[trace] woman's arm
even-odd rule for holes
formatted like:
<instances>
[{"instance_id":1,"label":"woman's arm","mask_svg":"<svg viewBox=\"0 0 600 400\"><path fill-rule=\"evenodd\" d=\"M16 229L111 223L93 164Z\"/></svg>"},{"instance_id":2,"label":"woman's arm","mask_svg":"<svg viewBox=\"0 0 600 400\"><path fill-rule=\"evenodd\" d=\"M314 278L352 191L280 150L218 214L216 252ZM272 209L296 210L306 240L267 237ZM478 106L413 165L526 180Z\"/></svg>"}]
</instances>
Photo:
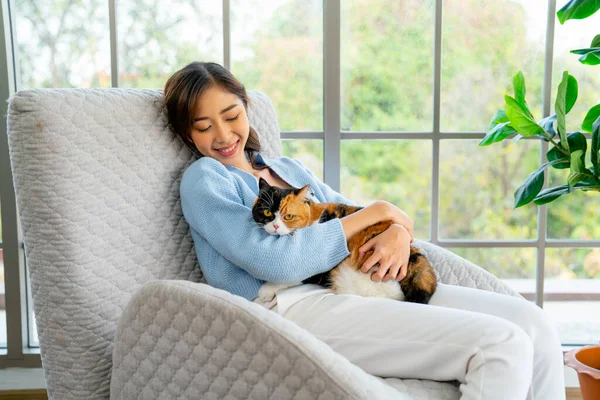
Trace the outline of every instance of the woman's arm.
<instances>
[{"instance_id":1,"label":"woman's arm","mask_svg":"<svg viewBox=\"0 0 600 400\"><path fill-rule=\"evenodd\" d=\"M289 283L301 281L311 276L328 270L349 255L346 242L346 237L340 220L336 219L295 231L293 235L277 236L269 235L253 221L251 209L243 203L234 180L229 171L215 160L190 166L183 177L180 189L182 207L186 221L215 251L235 265L245 270L256 278L274 283Z\"/></svg>"},{"instance_id":2,"label":"woman's arm","mask_svg":"<svg viewBox=\"0 0 600 400\"><path fill-rule=\"evenodd\" d=\"M404 212L389 202L383 201L377 201L362 209L341 219L343 229L347 239L351 238L355 234L373 224L387 220L391 220L396 224L403 226L409 234L412 242L413 236L414 223L412 219L407 216Z\"/></svg>"}]
</instances>

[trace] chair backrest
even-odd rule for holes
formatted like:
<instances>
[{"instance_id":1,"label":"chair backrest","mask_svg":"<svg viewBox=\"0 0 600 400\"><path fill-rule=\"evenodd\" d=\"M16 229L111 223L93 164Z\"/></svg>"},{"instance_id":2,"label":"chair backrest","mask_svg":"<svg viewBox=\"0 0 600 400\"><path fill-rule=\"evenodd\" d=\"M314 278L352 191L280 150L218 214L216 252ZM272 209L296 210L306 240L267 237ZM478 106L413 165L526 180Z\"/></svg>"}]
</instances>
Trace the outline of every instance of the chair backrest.
<instances>
[{"instance_id":1,"label":"chair backrest","mask_svg":"<svg viewBox=\"0 0 600 400\"><path fill-rule=\"evenodd\" d=\"M148 281L164 279L202 280L188 226L183 217L179 197L179 183L183 170L196 159L179 138L168 130L161 106L162 92L158 90L126 89L40 89L20 92L11 97L8 118L9 149L28 269L31 280L34 307L48 392L52 398L68 399L108 398L111 360L115 330L124 306L135 291ZM269 157L281 155L280 134L273 106L266 95L250 90L251 104L249 112L250 122L259 134L264 154Z\"/></svg>"}]
</instances>

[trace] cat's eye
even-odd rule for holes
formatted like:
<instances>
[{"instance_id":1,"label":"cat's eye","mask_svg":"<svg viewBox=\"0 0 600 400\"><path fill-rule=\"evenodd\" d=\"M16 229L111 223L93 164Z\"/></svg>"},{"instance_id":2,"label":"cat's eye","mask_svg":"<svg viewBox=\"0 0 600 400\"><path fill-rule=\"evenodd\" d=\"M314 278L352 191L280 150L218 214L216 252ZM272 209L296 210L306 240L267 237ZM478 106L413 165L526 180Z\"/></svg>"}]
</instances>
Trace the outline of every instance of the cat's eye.
<instances>
[{"instance_id":1,"label":"cat's eye","mask_svg":"<svg viewBox=\"0 0 600 400\"><path fill-rule=\"evenodd\" d=\"M263 212L263 214L267 217L273 216L272 215L271 211L265 209Z\"/></svg>"},{"instance_id":2,"label":"cat's eye","mask_svg":"<svg viewBox=\"0 0 600 400\"><path fill-rule=\"evenodd\" d=\"M284 216L284 220L289 221L293 219L294 217L293 215L287 214Z\"/></svg>"}]
</instances>

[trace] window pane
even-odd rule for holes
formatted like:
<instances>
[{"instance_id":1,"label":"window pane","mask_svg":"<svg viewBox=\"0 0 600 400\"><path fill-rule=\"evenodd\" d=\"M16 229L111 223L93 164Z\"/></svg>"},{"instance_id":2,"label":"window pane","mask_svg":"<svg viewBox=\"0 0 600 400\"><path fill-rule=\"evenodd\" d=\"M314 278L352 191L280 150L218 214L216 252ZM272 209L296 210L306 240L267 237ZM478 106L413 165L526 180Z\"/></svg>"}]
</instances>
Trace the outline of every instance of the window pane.
<instances>
[{"instance_id":1,"label":"window pane","mask_svg":"<svg viewBox=\"0 0 600 400\"><path fill-rule=\"evenodd\" d=\"M222 37L222 7L220 1L208 0L199 0L188 2L179 1L175 2L156 0L124 0L117 2L119 55L119 77L120 87L162 88L170 75L192 61L209 61L223 63Z\"/></svg>"},{"instance_id":2,"label":"window pane","mask_svg":"<svg viewBox=\"0 0 600 400\"><path fill-rule=\"evenodd\" d=\"M446 132L475 131L485 131L496 110L504 108L504 95L512 92L512 77L519 71L524 71L527 87L527 100L534 116L541 120L541 112L547 6L547 1L516 0L446 0L444 4L442 42L442 56L441 129Z\"/></svg>"},{"instance_id":3,"label":"window pane","mask_svg":"<svg viewBox=\"0 0 600 400\"><path fill-rule=\"evenodd\" d=\"M231 43L232 71L248 89L258 89L266 93L272 101L277 111L279 123L283 131L304 130L323 131L323 17L322 0L287 0L263 1L231 0L232 21Z\"/></svg>"},{"instance_id":4,"label":"window pane","mask_svg":"<svg viewBox=\"0 0 600 400\"><path fill-rule=\"evenodd\" d=\"M28 272L27 264L25 259L26 276L27 286L28 324L29 330L28 335L29 343L29 347L39 347L39 340L37 330L37 326L35 320L35 316L33 306L32 294L31 287L31 281L29 277Z\"/></svg>"},{"instance_id":5,"label":"window pane","mask_svg":"<svg viewBox=\"0 0 600 400\"><path fill-rule=\"evenodd\" d=\"M286 139L282 141L283 155L292 158L298 159L321 180L323 180L323 141L318 139Z\"/></svg>"},{"instance_id":6,"label":"window pane","mask_svg":"<svg viewBox=\"0 0 600 400\"><path fill-rule=\"evenodd\" d=\"M434 8L431 1L415 0L396 1L392 0L365 1L361 0L341 1L341 125L343 130L366 131L432 131L432 104L434 17Z\"/></svg>"},{"instance_id":7,"label":"window pane","mask_svg":"<svg viewBox=\"0 0 600 400\"><path fill-rule=\"evenodd\" d=\"M4 269L3 254L3 250L4 249L0 248L0 348L7 346L7 325L6 320L5 297Z\"/></svg>"},{"instance_id":8,"label":"window pane","mask_svg":"<svg viewBox=\"0 0 600 400\"><path fill-rule=\"evenodd\" d=\"M440 237L444 238L481 240L500 239L510 240L535 238L537 234L537 207L531 204L514 210L514 193L529 174L539 167L539 142L534 140L522 140L517 143L507 141L480 148L477 140L441 140L440 145L440 182L439 186L440 200Z\"/></svg>"},{"instance_id":9,"label":"window pane","mask_svg":"<svg viewBox=\"0 0 600 400\"><path fill-rule=\"evenodd\" d=\"M547 225L548 237L554 239L597 240L600 238L600 198L600 193L596 192L588 192L577 191L562 196L548 205L548 221ZM548 175L548 187L552 187L562 185L568 182L569 169L558 170L550 167ZM591 167L590 155L591 141L588 141L588 150L586 153L586 165Z\"/></svg>"},{"instance_id":10,"label":"window pane","mask_svg":"<svg viewBox=\"0 0 600 400\"><path fill-rule=\"evenodd\" d=\"M12 2L15 7L15 19L14 24L17 42L19 89L42 87L110 87L110 55L108 9L108 2L104 0L83 0L75 2L64 0L30 0Z\"/></svg>"},{"instance_id":11,"label":"window pane","mask_svg":"<svg viewBox=\"0 0 600 400\"><path fill-rule=\"evenodd\" d=\"M415 234L418 238L426 239L430 237L431 201L431 170L432 160L431 141L427 140L342 140L341 145L341 191L344 196L362 205L367 205L376 200L386 200L396 205L406 212L415 222Z\"/></svg>"},{"instance_id":12,"label":"window pane","mask_svg":"<svg viewBox=\"0 0 600 400\"><path fill-rule=\"evenodd\" d=\"M597 68L582 64L578 61L580 55L571 54L570 50L576 49L589 48L592 40L598 33L598 14L590 18L582 20L569 20L563 26L557 21L555 27L553 75L552 86L552 112L554 112L554 105L558 85L562 78L562 74L566 70L578 80L578 94L576 102L573 108L566 117L567 131L571 132L580 130L581 124L588 110L600 102L600 93L598 89L600 85L600 75Z\"/></svg>"},{"instance_id":13,"label":"window pane","mask_svg":"<svg viewBox=\"0 0 600 400\"><path fill-rule=\"evenodd\" d=\"M486 270L500 279L509 286L520 293L529 300L534 300L536 285L535 281L537 256L535 248L450 248L449 250L455 253Z\"/></svg>"},{"instance_id":14,"label":"window pane","mask_svg":"<svg viewBox=\"0 0 600 400\"><path fill-rule=\"evenodd\" d=\"M556 321L561 339L564 344L597 344L600 340L600 277L600 249L548 248L546 252L546 278L544 288L545 295L544 308L551 317Z\"/></svg>"}]
</instances>

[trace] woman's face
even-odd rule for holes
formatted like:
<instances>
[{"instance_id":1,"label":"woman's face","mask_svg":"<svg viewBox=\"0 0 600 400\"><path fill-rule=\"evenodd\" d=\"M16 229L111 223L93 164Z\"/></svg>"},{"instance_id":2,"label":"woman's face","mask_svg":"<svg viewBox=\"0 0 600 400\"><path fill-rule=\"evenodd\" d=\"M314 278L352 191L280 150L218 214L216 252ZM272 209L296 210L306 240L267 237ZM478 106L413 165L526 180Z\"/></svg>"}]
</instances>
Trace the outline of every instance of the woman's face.
<instances>
[{"instance_id":1,"label":"woman's face","mask_svg":"<svg viewBox=\"0 0 600 400\"><path fill-rule=\"evenodd\" d=\"M247 114L242 101L238 96L214 85L208 89L201 95L196 108L191 131L191 138L202 155L216 159L225 165L246 169L249 164L243 151L249 135L249 124Z\"/></svg>"}]
</instances>

